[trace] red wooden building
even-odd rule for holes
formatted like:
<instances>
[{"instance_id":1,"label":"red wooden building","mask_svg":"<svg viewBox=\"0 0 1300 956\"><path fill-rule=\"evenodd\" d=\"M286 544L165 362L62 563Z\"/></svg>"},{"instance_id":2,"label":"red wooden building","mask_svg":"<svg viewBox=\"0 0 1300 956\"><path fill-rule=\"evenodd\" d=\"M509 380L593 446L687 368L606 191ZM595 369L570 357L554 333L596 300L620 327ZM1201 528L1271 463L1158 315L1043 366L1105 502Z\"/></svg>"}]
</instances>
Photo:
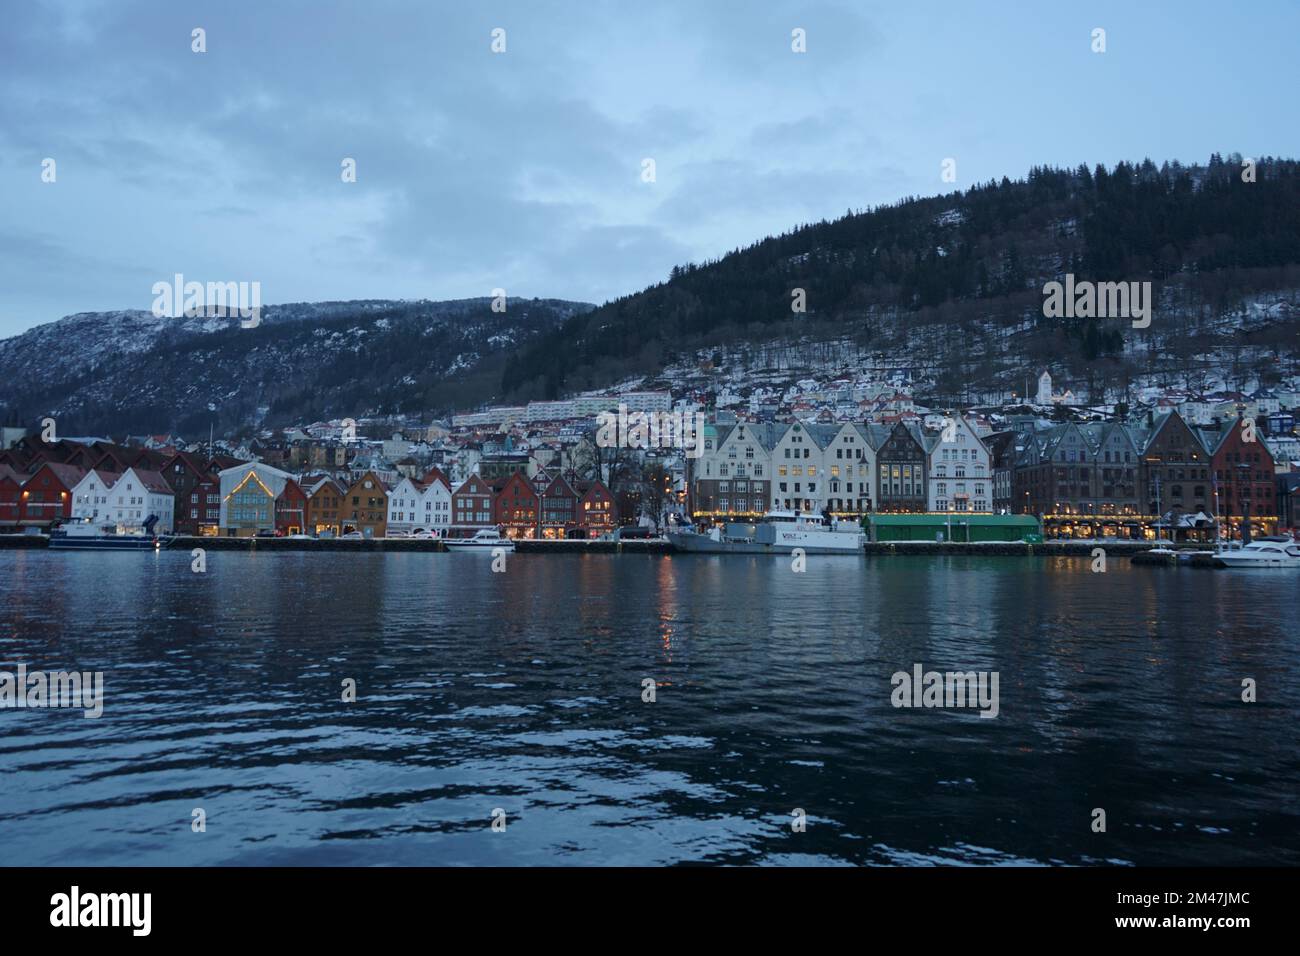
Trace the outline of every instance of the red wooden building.
<instances>
[{"instance_id":1,"label":"red wooden building","mask_svg":"<svg viewBox=\"0 0 1300 956\"><path fill-rule=\"evenodd\" d=\"M500 479L493 484L494 498L494 513L496 524L502 528L505 535L512 538L537 538L540 509L540 498L529 479L521 472L515 472L505 478Z\"/></svg>"},{"instance_id":2,"label":"red wooden building","mask_svg":"<svg viewBox=\"0 0 1300 956\"><path fill-rule=\"evenodd\" d=\"M594 538L614 530L617 525L617 512L614 496L610 490L601 480L578 482L577 488L581 495L579 525L585 532L585 537Z\"/></svg>"},{"instance_id":3,"label":"red wooden building","mask_svg":"<svg viewBox=\"0 0 1300 956\"><path fill-rule=\"evenodd\" d=\"M1223 538L1240 538L1242 521L1249 520L1254 535L1274 533L1278 524L1277 480L1274 459L1262 435L1253 435L1254 441L1245 441L1249 432L1241 418L1221 428L1211 452L1211 467L1217 498L1217 509Z\"/></svg>"},{"instance_id":4,"label":"red wooden building","mask_svg":"<svg viewBox=\"0 0 1300 956\"><path fill-rule=\"evenodd\" d=\"M573 536L579 527L581 511L580 506L581 496L563 477L556 477L548 481L540 496L541 519L540 524L541 537L551 539L563 539Z\"/></svg>"},{"instance_id":5,"label":"red wooden building","mask_svg":"<svg viewBox=\"0 0 1300 956\"><path fill-rule=\"evenodd\" d=\"M72 490L85 474L85 469L76 466L47 462L36 469L23 485L19 501L19 523L23 525L48 527L57 520L66 520L72 516Z\"/></svg>"},{"instance_id":6,"label":"red wooden building","mask_svg":"<svg viewBox=\"0 0 1300 956\"><path fill-rule=\"evenodd\" d=\"M303 534L307 525L307 495L295 480L291 478L285 481L285 486L275 500L275 528L277 533L290 534Z\"/></svg>"},{"instance_id":7,"label":"red wooden building","mask_svg":"<svg viewBox=\"0 0 1300 956\"><path fill-rule=\"evenodd\" d=\"M452 521L450 531L451 537L472 537L478 530L496 527L494 500L494 489L489 483L478 475L471 475L452 493Z\"/></svg>"}]
</instances>

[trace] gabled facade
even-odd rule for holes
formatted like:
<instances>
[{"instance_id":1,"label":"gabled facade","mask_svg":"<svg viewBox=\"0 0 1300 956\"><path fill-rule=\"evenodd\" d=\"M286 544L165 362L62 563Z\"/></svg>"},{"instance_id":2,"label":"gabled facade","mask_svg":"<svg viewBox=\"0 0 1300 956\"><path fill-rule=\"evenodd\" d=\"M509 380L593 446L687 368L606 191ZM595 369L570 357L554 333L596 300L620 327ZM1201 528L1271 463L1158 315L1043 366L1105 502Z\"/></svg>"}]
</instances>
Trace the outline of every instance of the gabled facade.
<instances>
[{"instance_id":1,"label":"gabled facade","mask_svg":"<svg viewBox=\"0 0 1300 956\"><path fill-rule=\"evenodd\" d=\"M1139 461L1140 455L1128 429L1115 422L1083 427L1085 433L1092 433L1092 464L1090 498L1086 503L1089 509L1088 513L1106 516L1133 516L1142 514L1138 491Z\"/></svg>"},{"instance_id":2,"label":"gabled facade","mask_svg":"<svg viewBox=\"0 0 1300 956\"><path fill-rule=\"evenodd\" d=\"M275 528L277 532L287 535L305 533L307 514L307 500L306 493L294 479L290 478L285 483L275 502Z\"/></svg>"},{"instance_id":3,"label":"gabled facade","mask_svg":"<svg viewBox=\"0 0 1300 956\"><path fill-rule=\"evenodd\" d=\"M501 479L493 484L495 521L503 530L504 535L514 538L537 538L539 520L540 498L523 471L512 473L509 477Z\"/></svg>"},{"instance_id":4,"label":"gabled facade","mask_svg":"<svg viewBox=\"0 0 1300 956\"><path fill-rule=\"evenodd\" d=\"M472 474L454 490L452 497L452 524L448 534L458 537L470 537L480 529L495 528L497 523L494 514L494 491L491 485L479 475Z\"/></svg>"},{"instance_id":5,"label":"gabled facade","mask_svg":"<svg viewBox=\"0 0 1300 956\"><path fill-rule=\"evenodd\" d=\"M69 519L72 514L72 489L79 483L85 472L79 467L60 463L46 462L38 467L24 483L19 497L19 523L28 526L50 527L54 522Z\"/></svg>"},{"instance_id":6,"label":"gabled facade","mask_svg":"<svg viewBox=\"0 0 1300 956\"><path fill-rule=\"evenodd\" d=\"M772 452L773 468L775 472L772 499L774 508L811 512L821 511L824 503L826 483L822 444L819 440L819 434L806 424L797 422L788 426L777 440Z\"/></svg>"},{"instance_id":7,"label":"gabled facade","mask_svg":"<svg viewBox=\"0 0 1300 956\"><path fill-rule=\"evenodd\" d=\"M372 471L365 471L351 484L344 496L341 521L344 535L355 530L367 538L385 537L387 526L387 489L382 480Z\"/></svg>"},{"instance_id":8,"label":"gabled facade","mask_svg":"<svg viewBox=\"0 0 1300 956\"><path fill-rule=\"evenodd\" d=\"M1278 484L1275 461L1264 438L1256 431L1253 442L1245 439L1251 435L1242 419L1238 418L1222 427L1212 442L1211 464L1213 485L1217 493L1217 515L1221 518L1223 538L1240 537L1242 525L1249 520L1254 534L1272 533L1278 525Z\"/></svg>"},{"instance_id":9,"label":"gabled facade","mask_svg":"<svg viewBox=\"0 0 1300 956\"><path fill-rule=\"evenodd\" d=\"M260 531L274 532L276 516L275 502L287 481L292 479L286 472L258 462L246 462L221 471L219 476L221 501L219 515L219 526L224 536L237 537L251 536Z\"/></svg>"},{"instance_id":10,"label":"gabled facade","mask_svg":"<svg viewBox=\"0 0 1300 956\"><path fill-rule=\"evenodd\" d=\"M98 525L109 523L109 508L111 492L114 486L121 478L120 474L97 470L91 470L86 472L72 490L72 520L76 522L87 522Z\"/></svg>"},{"instance_id":11,"label":"gabled facade","mask_svg":"<svg viewBox=\"0 0 1300 956\"><path fill-rule=\"evenodd\" d=\"M988 513L992 511L992 475L991 456L988 449L964 416L950 415L930 446L928 460L928 492L927 509L932 512Z\"/></svg>"},{"instance_id":12,"label":"gabled facade","mask_svg":"<svg viewBox=\"0 0 1300 956\"><path fill-rule=\"evenodd\" d=\"M323 477L314 483L307 492L307 533L317 536L338 536L341 532L343 500L347 490L333 478Z\"/></svg>"},{"instance_id":13,"label":"gabled facade","mask_svg":"<svg viewBox=\"0 0 1300 956\"><path fill-rule=\"evenodd\" d=\"M890 513L925 512L928 503L927 466L929 457L924 436L918 426L900 421L879 431L873 428L873 436L878 438L876 454L877 467L876 484L876 511Z\"/></svg>"},{"instance_id":14,"label":"gabled facade","mask_svg":"<svg viewBox=\"0 0 1300 956\"><path fill-rule=\"evenodd\" d=\"M19 516L22 486L28 477L25 473L20 473L7 464L0 464L0 526L7 527L16 527L19 522Z\"/></svg>"},{"instance_id":15,"label":"gabled facade","mask_svg":"<svg viewBox=\"0 0 1300 956\"><path fill-rule=\"evenodd\" d=\"M771 446L774 434L772 427L740 423L725 429L707 425L702 436L703 452L700 458L690 463L694 479L693 511L719 517L730 515L758 515L767 510L773 492Z\"/></svg>"},{"instance_id":16,"label":"gabled facade","mask_svg":"<svg viewBox=\"0 0 1300 956\"><path fill-rule=\"evenodd\" d=\"M581 495L562 477L557 476L549 482L540 494L540 529L541 537L551 539L566 539L579 527Z\"/></svg>"},{"instance_id":17,"label":"gabled facade","mask_svg":"<svg viewBox=\"0 0 1300 956\"><path fill-rule=\"evenodd\" d=\"M852 423L847 423L839 427L823 451L826 487L826 509L836 516L858 516L870 513L874 507L875 450L871 443L869 432L866 428Z\"/></svg>"},{"instance_id":18,"label":"gabled facade","mask_svg":"<svg viewBox=\"0 0 1300 956\"><path fill-rule=\"evenodd\" d=\"M579 482L576 487L581 496L579 504L579 526L585 533L585 537L594 538L614 530L617 525L618 517L613 494L603 482L596 480L585 482Z\"/></svg>"},{"instance_id":19,"label":"gabled facade","mask_svg":"<svg viewBox=\"0 0 1300 956\"><path fill-rule=\"evenodd\" d=\"M1156 421L1143 451L1139 474L1142 497L1149 515L1210 513L1213 509L1210 457L1199 438L1175 410Z\"/></svg>"},{"instance_id":20,"label":"gabled facade","mask_svg":"<svg viewBox=\"0 0 1300 956\"><path fill-rule=\"evenodd\" d=\"M196 535L204 533L203 529L217 526L219 519L219 484L213 481L204 464L186 453L177 453L161 465L160 472L174 492L176 501L175 530L177 534ZM211 502L206 500L209 495L214 496ZM201 484L207 486L202 490L198 489ZM209 511L217 512L209 515Z\"/></svg>"},{"instance_id":21,"label":"gabled facade","mask_svg":"<svg viewBox=\"0 0 1300 956\"><path fill-rule=\"evenodd\" d=\"M446 537L452 522L452 495L450 482L444 473L438 468L432 468L420 478L424 489L417 527L424 528L437 537Z\"/></svg>"},{"instance_id":22,"label":"gabled facade","mask_svg":"<svg viewBox=\"0 0 1300 956\"><path fill-rule=\"evenodd\" d=\"M409 477L403 477L387 494L387 531L408 534L418 526L425 489L423 485Z\"/></svg>"}]
</instances>

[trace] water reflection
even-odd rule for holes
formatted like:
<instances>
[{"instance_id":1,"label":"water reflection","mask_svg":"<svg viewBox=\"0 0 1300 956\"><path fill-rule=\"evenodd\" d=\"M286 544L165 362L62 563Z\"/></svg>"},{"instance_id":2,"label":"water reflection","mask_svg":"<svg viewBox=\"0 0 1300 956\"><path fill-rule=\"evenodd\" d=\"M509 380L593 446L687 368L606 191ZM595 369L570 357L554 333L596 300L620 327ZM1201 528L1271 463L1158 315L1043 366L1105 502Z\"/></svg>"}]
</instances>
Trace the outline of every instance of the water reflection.
<instances>
[{"instance_id":1,"label":"water reflection","mask_svg":"<svg viewBox=\"0 0 1300 956\"><path fill-rule=\"evenodd\" d=\"M1298 862L1297 609L1273 577L1111 565L1093 575L1087 559L811 558L801 574L786 561L755 556L510 556L503 575L478 555L209 553L207 574L192 574L188 553L61 554L0 552L0 661L105 672L105 716L96 722L67 711L0 710L0 838L15 863L774 863L1275 863ZM918 663L937 670L998 670L1001 716L981 721L974 712L891 708L889 675ZM1111 829L1103 838L1088 829L1092 807L1107 807ZM1260 703L1240 703L1241 677L1259 680ZM507 836L493 838L490 811L507 809ZM208 811L208 834L188 830L194 806ZM807 833L790 832L791 808L808 810ZM653 705L640 699L645 676L659 685ZM341 700L346 678L357 681L357 703Z\"/></svg>"}]
</instances>

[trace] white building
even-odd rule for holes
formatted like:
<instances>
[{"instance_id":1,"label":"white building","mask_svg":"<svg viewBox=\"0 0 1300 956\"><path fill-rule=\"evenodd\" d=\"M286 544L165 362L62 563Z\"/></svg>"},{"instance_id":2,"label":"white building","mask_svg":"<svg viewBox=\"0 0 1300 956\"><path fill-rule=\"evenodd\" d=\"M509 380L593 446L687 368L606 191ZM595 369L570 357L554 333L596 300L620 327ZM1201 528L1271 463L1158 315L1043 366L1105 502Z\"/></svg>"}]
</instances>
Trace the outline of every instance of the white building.
<instances>
[{"instance_id":1,"label":"white building","mask_svg":"<svg viewBox=\"0 0 1300 956\"><path fill-rule=\"evenodd\" d=\"M409 533L418 529L426 530L439 537L445 537L451 523L451 490L450 483L444 474L435 467L419 481L404 477L388 494L388 507L387 530Z\"/></svg>"},{"instance_id":2,"label":"white building","mask_svg":"<svg viewBox=\"0 0 1300 956\"><path fill-rule=\"evenodd\" d=\"M113 524L119 533L136 533L144 531L146 520L153 515L158 519L152 530L156 534L166 534L174 530L175 493L158 472L130 468L120 474L97 470L88 471L72 490L72 518L88 519L96 525Z\"/></svg>"},{"instance_id":3,"label":"white building","mask_svg":"<svg viewBox=\"0 0 1300 956\"><path fill-rule=\"evenodd\" d=\"M817 431L808 426L797 423L787 427L777 440L772 451L772 461L775 472L771 495L773 508L813 512L821 512L826 496L826 481L822 447Z\"/></svg>"},{"instance_id":4,"label":"white building","mask_svg":"<svg viewBox=\"0 0 1300 956\"><path fill-rule=\"evenodd\" d=\"M992 511L992 478L990 453L964 416L955 415L948 418L929 450L927 509L932 512L966 512L984 513Z\"/></svg>"},{"instance_id":5,"label":"white building","mask_svg":"<svg viewBox=\"0 0 1300 956\"><path fill-rule=\"evenodd\" d=\"M122 475L102 470L89 470L71 490L72 502L72 519L76 521L89 521L96 524L107 523L108 516L109 495L113 485Z\"/></svg>"},{"instance_id":6,"label":"white building","mask_svg":"<svg viewBox=\"0 0 1300 956\"><path fill-rule=\"evenodd\" d=\"M1053 403L1052 392L1052 379L1048 371L1044 370L1038 380L1038 387L1036 400L1037 404L1044 405L1049 405Z\"/></svg>"},{"instance_id":7,"label":"white building","mask_svg":"<svg viewBox=\"0 0 1300 956\"><path fill-rule=\"evenodd\" d=\"M823 450L823 458L826 486L826 506L834 515L843 512L864 513L873 509L872 492L875 464L875 453L865 427L852 423L846 423L838 429Z\"/></svg>"}]
</instances>

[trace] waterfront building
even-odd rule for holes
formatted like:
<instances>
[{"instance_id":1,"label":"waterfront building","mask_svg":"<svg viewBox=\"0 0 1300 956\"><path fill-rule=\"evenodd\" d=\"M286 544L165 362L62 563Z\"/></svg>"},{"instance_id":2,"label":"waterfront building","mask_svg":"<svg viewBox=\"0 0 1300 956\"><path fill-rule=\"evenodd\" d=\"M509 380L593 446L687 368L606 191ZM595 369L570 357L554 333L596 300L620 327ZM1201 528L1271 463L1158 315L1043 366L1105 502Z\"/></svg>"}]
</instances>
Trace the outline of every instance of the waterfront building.
<instances>
[{"instance_id":1,"label":"waterfront building","mask_svg":"<svg viewBox=\"0 0 1300 956\"><path fill-rule=\"evenodd\" d=\"M497 480L492 486L494 521L507 537L532 539L538 536L540 505L540 496L523 472L515 472L508 477Z\"/></svg>"},{"instance_id":2,"label":"waterfront building","mask_svg":"<svg viewBox=\"0 0 1300 956\"><path fill-rule=\"evenodd\" d=\"M1031 515L1000 515L953 512L916 514L891 514L877 513L864 518L863 526L871 542L907 541L984 542L1019 542L1041 531L1039 521Z\"/></svg>"},{"instance_id":3,"label":"waterfront building","mask_svg":"<svg viewBox=\"0 0 1300 956\"><path fill-rule=\"evenodd\" d=\"M18 523L22 525L48 528L57 520L66 520L72 516L72 490L81 480L86 470L78 466L46 461L35 469L23 484L19 499Z\"/></svg>"},{"instance_id":4,"label":"waterfront building","mask_svg":"<svg viewBox=\"0 0 1300 956\"><path fill-rule=\"evenodd\" d=\"M579 527L579 508L581 496L571 484L562 477L558 476L549 481L540 492L540 536L549 539L566 539Z\"/></svg>"},{"instance_id":5,"label":"waterfront building","mask_svg":"<svg viewBox=\"0 0 1300 956\"><path fill-rule=\"evenodd\" d=\"M1213 511L1220 518L1220 535L1225 539L1240 538L1243 524L1249 522L1253 536L1275 533L1279 520L1277 475L1272 451L1262 433L1255 431L1253 442L1245 439L1250 435L1242 418L1237 418L1202 431L1201 435L1209 452L1215 498Z\"/></svg>"},{"instance_id":6,"label":"waterfront building","mask_svg":"<svg viewBox=\"0 0 1300 956\"><path fill-rule=\"evenodd\" d=\"M494 514L494 492L492 486L478 474L472 474L456 488L452 495L452 523L448 533L455 537L471 537L479 530L487 528L495 528L497 524Z\"/></svg>"},{"instance_id":7,"label":"waterfront building","mask_svg":"<svg viewBox=\"0 0 1300 956\"><path fill-rule=\"evenodd\" d=\"M990 512L992 508L992 480L991 457L988 449L965 416L948 414L937 436L929 436L927 486L927 510L931 512Z\"/></svg>"},{"instance_id":8,"label":"waterfront building","mask_svg":"<svg viewBox=\"0 0 1300 956\"><path fill-rule=\"evenodd\" d=\"M821 512L826 498L826 473L823 450L834 430L834 426L826 428L796 422L786 427L778 437L772 449L772 466L773 470L771 499L773 508L810 512Z\"/></svg>"},{"instance_id":9,"label":"waterfront building","mask_svg":"<svg viewBox=\"0 0 1300 956\"><path fill-rule=\"evenodd\" d=\"M826 509L836 516L855 516L870 513L873 509L873 495L876 457L867 426L849 422L838 427L822 451L826 488Z\"/></svg>"},{"instance_id":10,"label":"waterfront building","mask_svg":"<svg viewBox=\"0 0 1300 956\"><path fill-rule=\"evenodd\" d=\"M71 490L72 506L71 519L77 522L87 521L97 524L105 523L108 519L107 513L110 491L121 475L93 469L86 472Z\"/></svg>"},{"instance_id":11,"label":"waterfront building","mask_svg":"<svg viewBox=\"0 0 1300 956\"><path fill-rule=\"evenodd\" d=\"M440 469L435 467L428 470L421 479L420 483L424 489L418 513L417 528L422 528L439 537L446 537L452 522L452 495L450 481Z\"/></svg>"},{"instance_id":12,"label":"waterfront building","mask_svg":"<svg viewBox=\"0 0 1300 956\"><path fill-rule=\"evenodd\" d=\"M694 481L693 510L698 514L719 517L730 515L758 516L766 511L775 494L771 449L779 426L737 423L729 425L706 425L701 438L703 445L701 458L687 461Z\"/></svg>"},{"instance_id":13,"label":"waterfront building","mask_svg":"<svg viewBox=\"0 0 1300 956\"><path fill-rule=\"evenodd\" d=\"M612 531L617 524L618 517L612 492L604 483L598 480L578 482L574 487L580 494L579 526L585 532L584 537L595 538Z\"/></svg>"},{"instance_id":14,"label":"waterfront building","mask_svg":"<svg viewBox=\"0 0 1300 956\"><path fill-rule=\"evenodd\" d=\"M386 529L388 533L396 532L408 534L417 527L422 511L420 507L423 502L425 488L423 484L408 477L403 477L387 494L387 522Z\"/></svg>"},{"instance_id":15,"label":"waterfront building","mask_svg":"<svg viewBox=\"0 0 1300 956\"><path fill-rule=\"evenodd\" d=\"M928 502L927 463L929 458L927 438L916 423L899 421L890 426L870 426L870 433L876 448L877 473L875 491L876 511L889 513L906 512L925 512Z\"/></svg>"},{"instance_id":16,"label":"waterfront building","mask_svg":"<svg viewBox=\"0 0 1300 956\"><path fill-rule=\"evenodd\" d=\"M347 491L336 479L326 476L320 478L309 485L306 497L307 502L306 525L308 532L316 536L336 536L341 534L343 499Z\"/></svg>"},{"instance_id":17,"label":"waterfront building","mask_svg":"<svg viewBox=\"0 0 1300 956\"><path fill-rule=\"evenodd\" d=\"M145 531L146 521L150 516L158 518L151 531L156 534L171 533L174 529L175 494L160 473L128 467L122 474L116 474L102 470L89 471L76 488L72 497L88 499L73 508L89 509L79 517L90 517L96 524L114 524L118 533L140 533Z\"/></svg>"},{"instance_id":18,"label":"waterfront building","mask_svg":"<svg viewBox=\"0 0 1300 956\"><path fill-rule=\"evenodd\" d=\"M196 535L204 533L204 529L217 526L219 522L219 481L215 480L204 463L188 453L178 452L172 456L162 465L161 473L175 494L175 530L177 534Z\"/></svg>"},{"instance_id":19,"label":"waterfront building","mask_svg":"<svg viewBox=\"0 0 1300 956\"><path fill-rule=\"evenodd\" d=\"M8 464L0 464L0 527L16 527L19 522L19 511L22 486L28 476L17 471Z\"/></svg>"},{"instance_id":20,"label":"waterfront building","mask_svg":"<svg viewBox=\"0 0 1300 956\"><path fill-rule=\"evenodd\" d=\"M345 491L340 522L343 535L355 531L367 538L379 538L385 536L387 528L387 489L384 483L374 471L368 470L359 475Z\"/></svg>"},{"instance_id":21,"label":"waterfront building","mask_svg":"<svg viewBox=\"0 0 1300 956\"><path fill-rule=\"evenodd\" d=\"M1151 421L1150 431L1143 446L1139 472L1140 500L1145 503L1146 514L1157 516L1205 513L1213 512L1210 457L1199 438L1175 410Z\"/></svg>"},{"instance_id":22,"label":"waterfront building","mask_svg":"<svg viewBox=\"0 0 1300 956\"><path fill-rule=\"evenodd\" d=\"M286 482L293 478L288 473L260 462L246 462L219 471L219 491L221 498L219 513L219 528L225 537L243 537L255 535L260 531L273 532L275 528L275 503Z\"/></svg>"},{"instance_id":23,"label":"waterfront building","mask_svg":"<svg viewBox=\"0 0 1300 956\"><path fill-rule=\"evenodd\" d=\"M305 534L307 515L307 499L306 494L298 482L291 478L286 483L275 501L275 528L278 534Z\"/></svg>"}]
</instances>

